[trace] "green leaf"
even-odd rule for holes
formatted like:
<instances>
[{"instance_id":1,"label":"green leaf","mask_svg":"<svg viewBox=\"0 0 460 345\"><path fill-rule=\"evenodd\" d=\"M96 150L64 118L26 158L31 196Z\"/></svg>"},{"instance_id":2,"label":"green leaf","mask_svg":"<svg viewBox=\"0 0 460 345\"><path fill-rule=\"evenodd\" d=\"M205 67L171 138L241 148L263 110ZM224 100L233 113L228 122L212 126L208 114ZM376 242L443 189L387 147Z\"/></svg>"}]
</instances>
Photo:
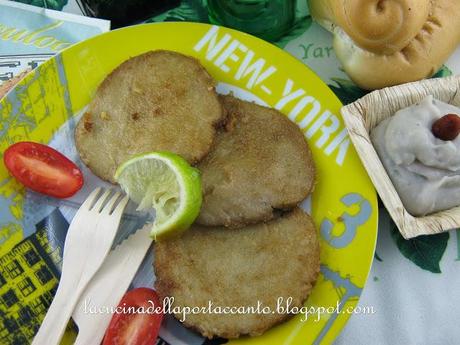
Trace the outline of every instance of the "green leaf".
<instances>
[{"instance_id":1,"label":"green leaf","mask_svg":"<svg viewBox=\"0 0 460 345\"><path fill-rule=\"evenodd\" d=\"M35 6L51 9L58 10L62 10L65 5L67 4L68 0L14 0L14 1L23 3Z\"/></svg>"},{"instance_id":2,"label":"green leaf","mask_svg":"<svg viewBox=\"0 0 460 345\"><path fill-rule=\"evenodd\" d=\"M348 80L339 78L331 78L338 86L332 85L328 85L331 89L341 101L345 105L353 102L362 97L368 93L368 91L362 89L357 86L352 82Z\"/></svg>"},{"instance_id":3,"label":"green leaf","mask_svg":"<svg viewBox=\"0 0 460 345\"><path fill-rule=\"evenodd\" d=\"M310 15L303 17L296 20L296 21L290 30L282 37L277 41L273 43L279 46L277 47L283 48L291 41L303 34L304 32L308 30L312 23L312 19Z\"/></svg>"},{"instance_id":4,"label":"green leaf","mask_svg":"<svg viewBox=\"0 0 460 345\"><path fill-rule=\"evenodd\" d=\"M194 22L209 23L208 13L206 7L204 0L183 0L179 6L168 11L161 16L161 21L181 21ZM146 22L152 22L157 21L158 18L154 17Z\"/></svg>"},{"instance_id":5,"label":"green leaf","mask_svg":"<svg viewBox=\"0 0 460 345\"><path fill-rule=\"evenodd\" d=\"M437 72L431 77L434 78L438 78L452 76L453 74L452 72L447 66L443 65L438 72Z\"/></svg>"},{"instance_id":6,"label":"green leaf","mask_svg":"<svg viewBox=\"0 0 460 345\"><path fill-rule=\"evenodd\" d=\"M391 229L391 236L402 255L424 270L434 273L441 273L439 263L446 249L450 233L446 232L440 234L432 235L423 235L406 241L399 232L395 224L392 224Z\"/></svg>"}]
</instances>

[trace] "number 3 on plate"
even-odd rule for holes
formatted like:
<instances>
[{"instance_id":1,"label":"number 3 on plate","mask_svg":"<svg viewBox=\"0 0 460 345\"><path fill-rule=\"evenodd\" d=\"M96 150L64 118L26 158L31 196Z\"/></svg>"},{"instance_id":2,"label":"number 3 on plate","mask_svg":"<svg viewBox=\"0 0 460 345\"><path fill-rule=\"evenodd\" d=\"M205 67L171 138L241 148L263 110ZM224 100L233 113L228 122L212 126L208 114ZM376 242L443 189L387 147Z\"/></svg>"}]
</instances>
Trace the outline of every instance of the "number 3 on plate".
<instances>
[{"instance_id":1,"label":"number 3 on plate","mask_svg":"<svg viewBox=\"0 0 460 345\"><path fill-rule=\"evenodd\" d=\"M355 193L351 193L341 197L341 202L348 207L355 205L359 206L359 210L354 216L345 211L340 217L345 226L345 229L341 235L335 236L333 233L334 224L330 219L326 218L323 220L320 226L320 231L322 238L335 248L343 248L347 246L352 242L356 235L358 227L366 223L371 216L372 210L370 203L359 194Z\"/></svg>"}]
</instances>

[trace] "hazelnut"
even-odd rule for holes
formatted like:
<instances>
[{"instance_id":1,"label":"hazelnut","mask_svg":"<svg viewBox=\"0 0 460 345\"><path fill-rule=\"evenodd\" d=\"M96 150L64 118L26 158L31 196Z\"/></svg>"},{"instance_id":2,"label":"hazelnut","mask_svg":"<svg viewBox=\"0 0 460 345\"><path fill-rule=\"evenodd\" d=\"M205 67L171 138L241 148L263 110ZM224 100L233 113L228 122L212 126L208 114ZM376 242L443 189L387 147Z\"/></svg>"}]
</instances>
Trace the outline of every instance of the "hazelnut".
<instances>
[{"instance_id":1,"label":"hazelnut","mask_svg":"<svg viewBox=\"0 0 460 345\"><path fill-rule=\"evenodd\" d=\"M432 126L432 132L434 136L440 139L445 141L449 141L453 140L457 137L460 132L460 116L455 114L447 114L442 117L434 122Z\"/></svg>"}]
</instances>

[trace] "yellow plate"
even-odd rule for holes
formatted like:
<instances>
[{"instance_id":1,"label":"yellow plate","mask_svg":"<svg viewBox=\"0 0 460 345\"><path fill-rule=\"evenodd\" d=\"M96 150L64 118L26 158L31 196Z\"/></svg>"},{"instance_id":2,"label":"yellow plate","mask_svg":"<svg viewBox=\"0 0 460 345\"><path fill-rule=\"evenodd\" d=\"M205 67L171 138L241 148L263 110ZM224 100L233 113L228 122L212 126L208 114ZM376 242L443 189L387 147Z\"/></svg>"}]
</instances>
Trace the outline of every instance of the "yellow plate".
<instances>
[{"instance_id":1,"label":"yellow plate","mask_svg":"<svg viewBox=\"0 0 460 345\"><path fill-rule=\"evenodd\" d=\"M150 50L161 49L173 50L198 58L214 78L223 84L226 89L232 88L280 110L300 126L312 149L317 167L318 181L313 194L311 208L321 239L321 275L306 305L326 308L340 305L341 313L323 312L320 316L310 315L307 321L301 321L306 315L300 315L256 338L246 338L230 342L241 344L331 344L350 316L347 310L356 305L370 269L376 241L378 211L375 191L351 144L339 112L341 104L328 87L306 66L278 48L249 35L221 27L191 23L160 23L131 27L107 33L76 45L41 66L23 80L0 104L0 152L4 152L9 145L17 141L30 140L47 143L58 129L89 102L98 85L108 73L124 60ZM7 252L23 238L22 228L24 191L8 174L2 163L0 169L0 255L5 257Z\"/></svg>"}]
</instances>

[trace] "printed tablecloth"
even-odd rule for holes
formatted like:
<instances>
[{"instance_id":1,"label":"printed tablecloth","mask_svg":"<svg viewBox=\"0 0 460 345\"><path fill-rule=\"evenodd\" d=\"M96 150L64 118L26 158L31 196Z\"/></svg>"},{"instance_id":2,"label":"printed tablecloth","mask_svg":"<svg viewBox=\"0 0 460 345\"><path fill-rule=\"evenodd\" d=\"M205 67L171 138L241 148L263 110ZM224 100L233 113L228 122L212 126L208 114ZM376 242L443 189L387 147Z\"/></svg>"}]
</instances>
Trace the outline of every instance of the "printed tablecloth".
<instances>
[{"instance_id":1,"label":"printed tablecloth","mask_svg":"<svg viewBox=\"0 0 460 345\"><path fill-rule=\"evenodd\" d=\"M404 240L389 217L383 206L380 206L379 233L374 262L360 301L360 306L373 306L375 314L354 315L336 341L335 345L363 344L446 345L459 343L460 333L458 323L460 312L460 294L456 289L460 284L460 229L433 236L422 236L408 241ZM332 36L313 21L309 15L306 2L298 2L297 19L293 29L275 44L296 57L310 67L324 80L344 103L349 103L366 93L354 85L342 70L332 48ZM207 13L202 0L183 0L180 6L151 19L148 21L185 21L208 22ZM22 0L21 2L78 14L82 13L75 0ZM458 49L436 76L447 76L460 73L460 49Z\"/></svg>"}]
</instances>

